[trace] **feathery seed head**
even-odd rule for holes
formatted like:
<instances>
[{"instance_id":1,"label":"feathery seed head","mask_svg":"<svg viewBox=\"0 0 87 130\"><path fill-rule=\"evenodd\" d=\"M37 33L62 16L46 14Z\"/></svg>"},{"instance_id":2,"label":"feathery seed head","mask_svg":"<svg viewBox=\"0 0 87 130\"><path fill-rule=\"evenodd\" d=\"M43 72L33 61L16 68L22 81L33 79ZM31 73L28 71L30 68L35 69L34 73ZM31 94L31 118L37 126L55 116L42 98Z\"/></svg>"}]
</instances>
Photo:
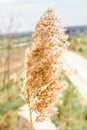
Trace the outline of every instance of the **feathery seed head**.
<instances>
[{"instance_id":1,"label":"feathery seed head","mask_svg":"<svg viewBox=\"0 0 87 130\"><path fill-rule=\"evenodd\" d=\"M55 15L54 10L50 8L48 8L48 9L43 15L40 19L36 26L35 31L32 37L32 43L31 47L27 49L25 59L25 84L23 89L25 96L25 98L26 102L30 104L32 110L36 112L37 114L36 122L37 121L42 121L53 112L52 111L53 104L56 100L60 92L63 87L63 83L62 82L57 80L61 70L62 65L60 61L60 58L62 54L62 51L67 48L68 44L67 40L67 36L64 34L64 30L61 26L61 24L59 18L56 16Z\"/></svg>"}]
</instances>

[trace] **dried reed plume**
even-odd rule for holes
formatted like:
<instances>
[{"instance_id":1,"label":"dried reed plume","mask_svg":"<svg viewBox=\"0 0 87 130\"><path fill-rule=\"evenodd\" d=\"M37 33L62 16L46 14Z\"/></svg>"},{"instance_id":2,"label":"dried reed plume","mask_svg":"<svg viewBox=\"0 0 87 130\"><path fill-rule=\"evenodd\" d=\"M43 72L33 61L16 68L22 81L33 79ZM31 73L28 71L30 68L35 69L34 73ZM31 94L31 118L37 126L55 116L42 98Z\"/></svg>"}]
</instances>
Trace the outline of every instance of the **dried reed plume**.
<instances>
[{"instance_id":1,"label":"dried reed plume","mask_svg":"<svg viewBox=\"0 0 87 130\"><path fill-rule=\"evenodd\" d=\"M54 11L53 9L48 8L47 10L42 16L36 26L35 31L32 37L32 45L26 50L25 63L25 82L23 90L24 92L24 96L26 101L29 106L30 110L30 117L32 113L34 110L37 114L36 121L42 121L52 113L52 111L53 105L56 100L57 99L60 92L64 85L60 82L62 81L58 81L58 77L60 73L62 64L61 65L60 58L64 49L66 49L68 45L67 39L67 35L64 34L64 30L61 26L61 23L58 17L55 16Z\"/></svg>"}]
</instances>

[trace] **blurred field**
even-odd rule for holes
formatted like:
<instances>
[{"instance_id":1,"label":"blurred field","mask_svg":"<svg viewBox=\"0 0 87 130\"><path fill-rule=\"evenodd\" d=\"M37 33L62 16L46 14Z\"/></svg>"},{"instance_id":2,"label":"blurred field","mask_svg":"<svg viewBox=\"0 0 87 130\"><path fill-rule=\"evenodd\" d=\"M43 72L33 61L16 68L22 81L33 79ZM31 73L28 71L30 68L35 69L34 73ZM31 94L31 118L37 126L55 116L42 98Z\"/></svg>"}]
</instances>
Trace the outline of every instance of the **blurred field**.
<instances>
[{"instance_id":1,"label":"blurred field","mask_svg":"<svg viewBox=\"0 0 87 130\"><path fill-rule=\"evenodd\" d=\"M24 68L24 56L25 50L27 46L20 47L20 46L15 47L11 42L12 46L13 47L8 48L1 46L0 47L0 130L15 130L17 126L17 113L20 107L25 103L21 97L21 89L23 85L24 79L24 72L23 74ZM76 88L70 80L65 76L66 77L64 77L68 85L68 88L63 91L65 91L63 96L61 97L59 102L56 106L58 110L59 114L53 116L52 120L55 124L55 125L60 127L62 129L68 129L68 130L77 128L78 129L82 128L86 129L87 127L87 106L84 100L81 96ZM69 49L69 50L73 51L79 54L85 58L87 59L87 35L81 35L79 36L70 36L69 39L70 43L71 41L71 45ZM9 49L9 71L8 68L8 61L6 60L8 52ZM30 42L29 41L27 45L29 45ZM21 38L20 41L22 42ZM26 38L25 41L27 41Z\"/></svg>"},{"instance_id":2,"label":"blurred field","mask_svg":"<svg viewBox=\"0 0 87 130\"><path fill-rule=\"evenodd\" d=\"M10 67L9 74L9 82L8 79L8 72L7 65L5 60L7 52L7 50L6 49L0 50L0 57L1 55L0 62L0 91L1 95L0 93L0 130L14 130L17 126L17 114L19 107L23 105L24 103L24 102L20 95L21 95L21 88L23 85L23 73L24 57L25 47L21 47L19 48L14 48L10 50L10 56L9 61L10 59L9 65L10 65L9 69Z\"/></svg>"},{"instance_id":3,"label":"blurred field","mask_svg":"<svg viewBox=\"0 0 87 130\"><path fill-rule=\"evenodd\" d=\"M77 89L69 79L67 76L64 76L64 78L67 83L67 87L63 92L61 96L60 95L59 100L57 104L56 103L57 111L58 113L53 115L52 118L52 122L57 126L55 127L59 127L62 130L86 130L87 128L87 105L86 103L80 94Z\"/></svg>"},{"instance_id":4,"label":"blurred field","mask_svg":"<svg viewBox=\"0 0 87 130\"><path fill-rule=\"evenodd\" d=\"M75 52L87 59L87 35L85 34L86 35L81 34L76 36L71 36L70 35L69 40L71 44L69 48L70 50Z\"/></svg>"},{"instance_id":5,"label":"blurred field","mask_svg":"<svg viewBox=\"0 0 87 130\"><path fill-rule=\"evenodd\" d=\"M10 54L9 63L10 73L12 73L16 71L15 69L22 67L23 67L24 63L24 54L25 48L15 48L10 50ZM3 76L4 72L6 76L7 72L8 74L7 70L8 72L7 68L6 59L7 51L5 48L4 50L0 50L0 58L1 56L0 61L0 67L1 65L0 70L0 82L1 80L0 84L2 84Z\"/></svg>"}]
</instances>

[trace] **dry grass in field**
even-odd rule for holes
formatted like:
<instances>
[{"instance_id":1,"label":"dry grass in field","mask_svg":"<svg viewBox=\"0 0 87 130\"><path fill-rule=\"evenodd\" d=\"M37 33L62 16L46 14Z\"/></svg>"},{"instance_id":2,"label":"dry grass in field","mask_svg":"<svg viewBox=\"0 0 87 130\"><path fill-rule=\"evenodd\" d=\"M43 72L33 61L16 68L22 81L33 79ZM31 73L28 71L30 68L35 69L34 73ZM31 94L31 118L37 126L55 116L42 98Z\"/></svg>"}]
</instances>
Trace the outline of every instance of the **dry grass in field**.
<instances>
[{"instance_id":1,"label":"dry grass in field","mask_svg":"<svg viewBox=\"0 0 87 130\"><path fill-rule=\"evenodd\" d=\"M64 28L62 28L60 20L55 14L55 11L52 9L48 8L48 9L42 16L36 25L35 31L33 35L32 36L32 45L27 49L25 59L25 82L23 90L25 100L29 107L30 115L30 121L32 125L32 112L36 112L37 115L35 121L40 122L38 121L43 121L52 114L54 110L53 106L54 106L55 101L57 101L58 97L59 94L65 85L64 82L59 79L59 77L62 67L63 67L60 60L62 53L68 46L69 45L67 41L68 36L64 34L66 33L65 32Z\"/></svg>"}]
</instances>

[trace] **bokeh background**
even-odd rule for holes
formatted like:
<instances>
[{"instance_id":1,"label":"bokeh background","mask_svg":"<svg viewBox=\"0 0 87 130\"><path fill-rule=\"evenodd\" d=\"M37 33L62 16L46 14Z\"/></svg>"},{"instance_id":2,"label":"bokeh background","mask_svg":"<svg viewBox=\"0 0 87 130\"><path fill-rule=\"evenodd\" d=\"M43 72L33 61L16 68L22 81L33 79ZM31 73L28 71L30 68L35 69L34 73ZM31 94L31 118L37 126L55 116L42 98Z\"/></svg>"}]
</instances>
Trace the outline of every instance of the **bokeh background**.
<instances>
[{"instance_id":1,"label":"bokeh background","mask_svg":"<svg viewBox=\"0 0 87 130\"><path fill-rule=\"evenodd\" d=\"M66 75L63 70L62 75L60 78L63 78L67 83L67 87L63 92L59 98L59 101L56 103L57 113L52 116L51 120L55 125L57 127L61 129L73 130L82 129L87 129L87 73L87 0L60 0L62 1L54 0L31 0L33 1L27 0L0 0L0 130L14 130L17 128L18 114L19 108L25 104L25 103L21 96L21 88L23 87L24 77L24 57L26 48L30 45L32 41L31 37L34 30L36 24L40 17L47 8L50 7L55 9L56 13L61 20L62 21L62 25L67 29L66 33L70 36L69 37L70 46L66 55L67 63L69 69L74 71L72 76Z\"/></svg>"}]
</instances>

